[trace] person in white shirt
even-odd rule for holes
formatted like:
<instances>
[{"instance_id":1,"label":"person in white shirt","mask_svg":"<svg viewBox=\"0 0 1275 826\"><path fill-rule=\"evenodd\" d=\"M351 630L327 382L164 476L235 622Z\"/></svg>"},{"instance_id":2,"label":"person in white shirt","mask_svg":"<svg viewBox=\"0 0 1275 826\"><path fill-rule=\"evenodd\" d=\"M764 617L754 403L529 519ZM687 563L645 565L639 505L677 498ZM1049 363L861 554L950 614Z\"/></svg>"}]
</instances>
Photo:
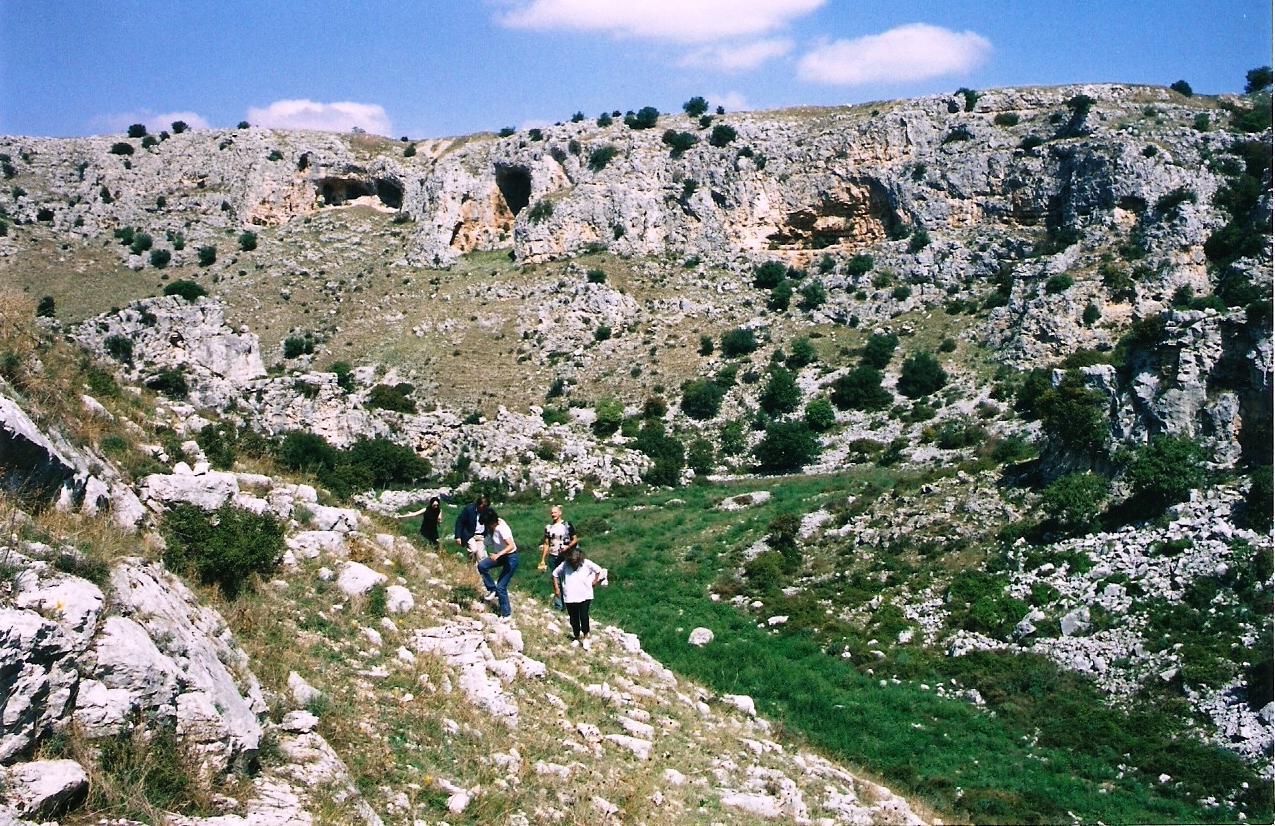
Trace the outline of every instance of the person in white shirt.
<instances>
[{"instance_id":1,"label":"person in white shirt","mask_svg":"<svg viewBox=\"0 0 1275 826\"><path fill-rule=\"evenodd\" d=\"M590 560L585 559L580 547L573 547L566 555L565 560L553 571L553 583L556 596L562 599L569 615L575 642L587 650L590 646L589 635L589 609L593 596L593 588L606 579L607 571Z\"/></svg>"},{"instance_id":2,"label":"person in white shirt","mask_svg":"<svg viewBox=\"0 0 1275 826\"><path fill-rule=\"evenodd\" d=\"M484 585L489 594L494 594L498 603L498 615L503 618L511 617L511 608L507 590L509 582L518 566L517 546L509 526L493 509L487 509L482 516L484 530L482 534L487 556L478 561L476 567ZM491 568L501 568L498 580L493 581L490 573Z\"/></svg>"}]
</instances>

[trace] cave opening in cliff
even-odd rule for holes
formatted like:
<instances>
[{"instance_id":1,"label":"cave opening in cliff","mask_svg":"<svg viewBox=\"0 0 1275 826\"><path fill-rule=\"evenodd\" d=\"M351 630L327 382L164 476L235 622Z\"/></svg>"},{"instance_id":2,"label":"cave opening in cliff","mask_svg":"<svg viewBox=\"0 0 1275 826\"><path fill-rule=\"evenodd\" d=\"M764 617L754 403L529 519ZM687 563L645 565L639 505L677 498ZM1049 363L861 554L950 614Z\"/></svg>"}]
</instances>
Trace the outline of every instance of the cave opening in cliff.
<instances>
[{"instance_id":1,"label":"cave opening in cliff","mask_svg":"<svg viewBox=\"0 0 1275 826\"><path fill-rule=\"evenodd\" d=\"M495 170L496 185L514 217L529 204L531 193L531 177L528 169L520 166L496 165Z\"/></svg>"},{"instance_id":2,"label":"cave opening in cliff","mask_svg":"<svg viewBox=\"0 0 1275 826\"><path fill-rule=\"evenodd\" d=\"M402 209L403 199L403 193L402 189L396 182L386 179L378 179L376 182L376 194L380 201L387 207L397 210Z\"/></svg>"},{"instance_id":3,"label":"cave opening in cliff","mask_svg":"<svg viewBox=\"0 0 1275 826\"><path fill-rule=\"evenodd\" d=\"M330 178L320 181L320 190L325 206L339 206L361 197L373 194L366 183L360 180L337 178Z\"/></svg>"}]
</instances>

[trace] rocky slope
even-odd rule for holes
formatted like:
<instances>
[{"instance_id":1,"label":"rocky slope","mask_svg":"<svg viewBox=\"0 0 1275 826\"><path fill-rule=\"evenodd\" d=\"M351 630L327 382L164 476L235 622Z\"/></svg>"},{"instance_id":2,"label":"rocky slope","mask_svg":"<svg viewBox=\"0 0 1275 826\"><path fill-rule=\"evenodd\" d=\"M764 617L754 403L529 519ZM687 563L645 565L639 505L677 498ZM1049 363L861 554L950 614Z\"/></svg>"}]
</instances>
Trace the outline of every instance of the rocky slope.
<instances>
[{"instance_id":1,"label":"rocky slope","mask_svg":"<svg viewBox=\"0 0 1275 826\"><path fill-rule=\"evenodd\" d=\"M56 531L9 539L3 760L48 756L61 731L116 737L140 718L171 725L206 776L262 763L249 789L227 790L222 822L406 821L447 809L539 823L583 814L708 823L725 806L745 817L862 822L915 818L894 796L768 734L765 722L705 705L711 693L676 680L618 628L590 655L562 647L552 616L524 603L530 622L508 630L466 596L458 571L313 488L256 472L245 454L234 472L213 471L211 434L316 434L336 449L389 441L430 462L436 491L479 485L510 494L606 499L615 490L752 474L775 424L811 422L814 403L826 409L804 472L838 474L875 466L914 486L809 505L800 532L806 561L782 595L828 594L827 613L866 633L843 653L869 670L917 647L1035 653L1092 678L1115 706L1160 683L1185 696L1194 735L1224 745L1270 778L1273 707L1252 667L1269 641L1270 531L1259 528L1259 469L1271 465L1270 133L1235 130L1243 98L1186 98L1162 88L1106 85L993 91L860 106L721 115L707 125L676 114L645 130L581 120L516 135L413 141L254 129L189 132L149 140L0 138L9 196L0 215L0 273L19 290L0 306L0 464L6 489L57 503L59 512L147 534L178 503L267 514L289 525L284 571L255 603L294 624L275 629L341 669L293 675L270 660L274 640L226 634L227 621L154 561L162 553L130 539L89 582ZM1208 481L1157 521L1118 516L1134 500L1128 458L1164 435L1188 437L1201 448ZM431 754L462 768L426 783L406 770L423 743L399 737L422 693L444 705L466 697L486 711L467 717L451 706L442 738L507 743L486 717L517 722L527 745ZM1064 530L1050 520L1045 484L1087 471L1110 479L1108 525ZM1209 668L1164 625L1183 604L1224 618L1228 654ZM1020 611L1004 634L970 618L950 589L967 563L1001 590L991 602ZM1031 412L1031 389L1084 400L1099 422L1083 441L1067 437L1066 419ZM902 585L879 570L907 548L950 544L952 560ZM828 569L857 554L882 585L862 604L842 595ZM843 402L875 339L889 339L873 402ZM367 766L349 727L367 702L381 711L359 725L392 756ZM914 393L907 362L935 353L945 381ZM57 385L53 343L65 337L90 359ZM734 590L749 591L748 563L777 550L762 539L739 553ZM404 611L369 620L366 591L378 584ZM717 386L720 407L696 411L688 382ZM12 789L34 776L75 769L55 761L10 773ZM736 594L740 611L768 611L775 594ZM354 501L382 514L408 501L365 494ZM907 621L870 641L883 605ZM632 785L589 761L621 755ZM48 296L43 330L27 330L35 296ZM754 349L726 353L728 331L750 332ZM557 777L581 781L587 793L551 796ZM341 695L348 715L307 717ZM15 811L41 817L46 810L15 791ZM551 760L550 741L580 757ZM304 680L329 683L307 701ZM664 765L665 753L704 761Z\"/></svg>"}]
</instances>

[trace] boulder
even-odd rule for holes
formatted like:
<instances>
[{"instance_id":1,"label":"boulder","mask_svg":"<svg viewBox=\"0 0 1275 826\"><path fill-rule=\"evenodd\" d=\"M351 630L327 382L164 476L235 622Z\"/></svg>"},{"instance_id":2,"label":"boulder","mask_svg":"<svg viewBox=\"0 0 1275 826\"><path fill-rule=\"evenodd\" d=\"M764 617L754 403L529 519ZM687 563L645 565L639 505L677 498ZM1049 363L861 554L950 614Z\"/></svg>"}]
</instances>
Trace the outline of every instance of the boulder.
<instances>
[{"instance_id":1,"label":"boulder","mask_svg":"<svg viewBox=\"0 0 1275 826\"><path fill-rule=\"evenodd\" d=\"M37 818L42 820L57 817L77 805L87 794L89 786L86 773L79 764L71 760L49 760L21 764L3 771L6 801L21 815Z\"/></svg>"},{"instance_id":2,"label":"boulder","mask_svg":"<svg viewBox=\"0 0 1275 826\"><path fill-rule=\"evenodd\" d=\"M337 579L337 584L341 591L350 596L354 596L367 593L375 586L387 582L387 576L373 570L367 566L353 561L347 561L342 566Z\"/></svg>"}]
</instances>

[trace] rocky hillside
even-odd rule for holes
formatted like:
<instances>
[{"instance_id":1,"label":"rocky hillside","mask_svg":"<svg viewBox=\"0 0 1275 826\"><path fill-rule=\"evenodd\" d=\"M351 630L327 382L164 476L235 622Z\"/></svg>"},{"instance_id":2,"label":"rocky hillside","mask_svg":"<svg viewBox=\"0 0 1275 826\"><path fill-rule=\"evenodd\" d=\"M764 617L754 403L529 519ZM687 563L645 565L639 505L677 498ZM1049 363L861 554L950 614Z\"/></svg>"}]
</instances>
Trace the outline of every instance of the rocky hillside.
<instances>
[{"instance_id":1,"label":"rocky hillside","mask_svg":"<svg viewBox=\"0 0 1275 826\"><path fill-rule=\"evenodd\" d=\"M709 701L748 692L794 727L800 714L768 689L691 688L645 654L632 629L613 629L593 653L565 649L558 619L524 598L517 631L494 624L460 569L398 536L385 518L416 499L377 490L425 485L457 500L482 489L531 527L548 499L573 500L607 526L667 500L658 490L717 485L700 515L672 517L666 541L612 534L612 567L660 558L745 625L817 642L848 674L889 691L937 692L1043 747L1062 743L1029 686L990 693L986 676L1019 661L1103 711L1159 721L1146 745L1089 738L1112 809L1079 807L1098 820L1267 817L1271 754L1271 193L1269 96L1190 98L1158 88L1108 85L976 92L850 107L687 117L579 119L528 132L417 141L250 129L82 139L0 138L8 196L0 207L0 270L9 288L0 318L4 477L16 528L8 545L12 675L2 760L68 759L93 774L93 740L139 749L123 732L167 731L202 779L182 811L285 822L469 817L531 823L601 816L657 822L779 817L850 822L916 817L900 800L747 718L722 717ZM889 753L866 765L947 818L1009 821L1063 817L1038 791L955 778ZM200 512L279 525L281 544L249 596L172 548ZM518 722L516 745L449 705L455 687L492 717ZM553 759L550 744L566 736L582 763ZM74 546L84 519L108 550ZM579 794L550 793L559 777L584 783ZM403 733L442 719L429 743ZM111 664L131 646L150 666ZM619 750L623 771L588 765ZM868 760L866 752L834 746L836 759ZM747 747L700 744L712 731ZM41 521L48 502L72 524ZM685 636L660 654L684 660ZM111 810L93 791L89 811Z\"/></svg>"}]
</instances>

